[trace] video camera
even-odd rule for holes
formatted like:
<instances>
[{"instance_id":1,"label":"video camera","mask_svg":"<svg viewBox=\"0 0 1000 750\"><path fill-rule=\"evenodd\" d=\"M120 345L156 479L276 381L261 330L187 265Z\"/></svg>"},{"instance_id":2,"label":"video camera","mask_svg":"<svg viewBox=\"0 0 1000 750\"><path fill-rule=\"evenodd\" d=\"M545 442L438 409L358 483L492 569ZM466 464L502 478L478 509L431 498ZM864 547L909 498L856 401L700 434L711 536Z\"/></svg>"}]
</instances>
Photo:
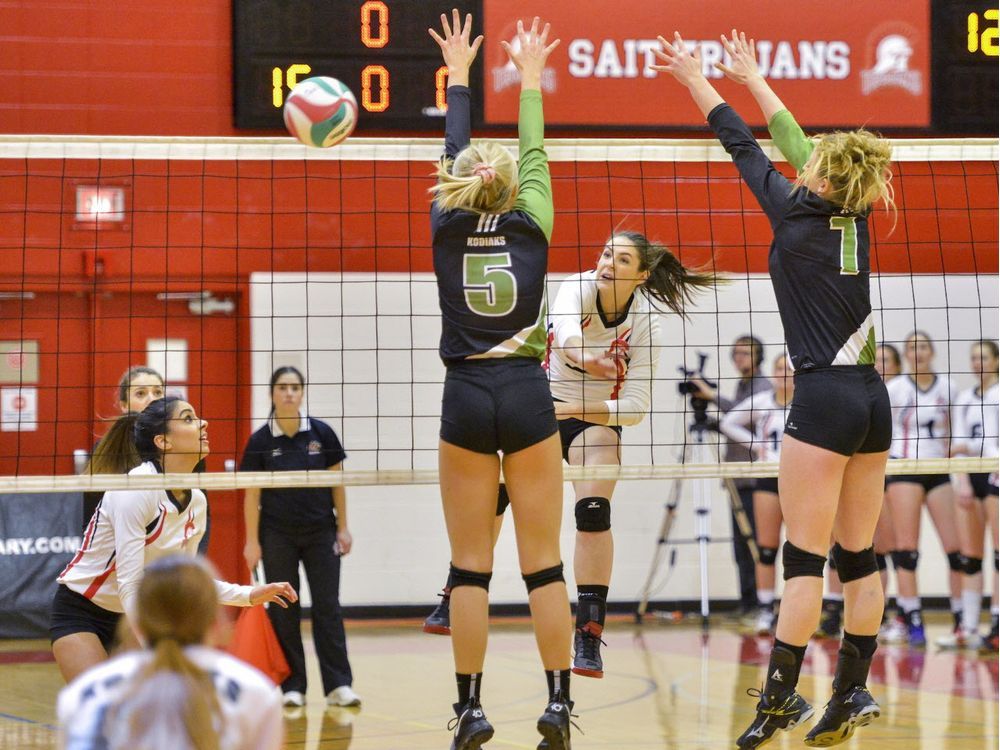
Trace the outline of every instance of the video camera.
<instances>
[{"instance_id":1,"label":"video camera","mask_svg":"<svg viewBox=\"0 0 1000 750\"><path fill-rule=\"evenodd\" d=\"M700 429L712 428L707 415L707 409L710 402L694 394L701 392L701 387L693 382L692 378L698 378L712 388L717 388L717 384L709 380L704 370L708 357L704 352L698 352L698 369L691 370L681 366L677 368L685 379L678 383L678 391L682 396L691 395L690 403L694 414L694 427Z\"/></svg>"}]
</instances>

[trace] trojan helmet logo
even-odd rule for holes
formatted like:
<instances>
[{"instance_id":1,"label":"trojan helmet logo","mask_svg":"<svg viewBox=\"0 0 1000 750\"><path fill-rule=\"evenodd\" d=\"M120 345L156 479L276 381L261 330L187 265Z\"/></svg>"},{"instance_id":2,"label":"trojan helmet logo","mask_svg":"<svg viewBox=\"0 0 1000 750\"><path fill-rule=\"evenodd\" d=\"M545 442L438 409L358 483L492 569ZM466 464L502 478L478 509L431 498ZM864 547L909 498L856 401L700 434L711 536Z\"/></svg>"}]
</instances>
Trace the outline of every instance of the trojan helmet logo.
<instances>
[{"instance_id":1,"label":"trojan helmet logo","mask_svg":"<svg viewBox=\"0 0 1000 750\"><path fill-rule=\"evenodd\" d=\"M883 36L875 47L875 57L872 67L861 72L862 94L866 96L881 88L893 86L905 89L915 95L919 95L923 88L922 76L920 71L910 69L910 61L915 49L907 35L896 33Z\"/></svg>"}]
</instances>

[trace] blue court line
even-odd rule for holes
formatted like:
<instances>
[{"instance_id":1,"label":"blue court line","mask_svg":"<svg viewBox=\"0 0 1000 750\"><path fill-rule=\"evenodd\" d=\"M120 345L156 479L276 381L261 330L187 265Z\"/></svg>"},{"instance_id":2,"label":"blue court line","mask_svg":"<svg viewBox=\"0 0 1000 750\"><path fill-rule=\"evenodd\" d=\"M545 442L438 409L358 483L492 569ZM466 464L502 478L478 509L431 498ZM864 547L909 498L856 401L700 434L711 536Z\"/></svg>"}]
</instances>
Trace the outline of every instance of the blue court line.
<instances>
[{"instance_id":1,"label":"blue court line","mask_svg":"<svg viewBox=\"0 0 1000 750\"><path fill-rule=\"evenodd\" d=\"M58 730L58 727L47 723L10 714L0 712L0 719L6 719L19 722L36 725L54 731Z\"/></svg>"}]
</instances>

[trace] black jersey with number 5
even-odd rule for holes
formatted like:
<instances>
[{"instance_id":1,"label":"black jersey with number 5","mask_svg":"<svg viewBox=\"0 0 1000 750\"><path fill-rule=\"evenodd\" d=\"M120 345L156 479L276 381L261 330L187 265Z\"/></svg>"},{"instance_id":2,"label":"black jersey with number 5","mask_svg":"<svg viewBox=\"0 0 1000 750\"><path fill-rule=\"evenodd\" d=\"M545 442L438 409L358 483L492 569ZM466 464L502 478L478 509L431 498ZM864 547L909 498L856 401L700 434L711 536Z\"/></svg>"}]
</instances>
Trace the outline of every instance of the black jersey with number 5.
<instances>
[{"instance_id":1,"label":"black jersey with number 5","mask_svg":"<svg viewBox=\"0 0 1000 750\"><path fill-rule=\"evenodd\" d=\"M870 271L868 222L865 214L848 213L804 188L794 189L792 183L779 172L763 152L748 126L728 104L720 104L709 113L708 121L768 217L775 235L769 253L769 268L792 365L795 371L837 365L873 364L876 338L872 314L869 284Z\"/></svg>"},{"instance_id":2,"label":"black jersey with number 5","mask_svg":"<svg viewBox=\"0 0 1000 750\"><path fill-rule=\"evenodd\" d=\"M519 120L519 193L514 209L504 214L482 214L464 210L440 211L435 204L431 212L434 264L443 323L439 354L446 365L474 358L522 357L544 358L546 339L546 309L545 278L553 213L551 187L547 159L543 146L543 123L540 91L521 92ZM453 159L470 141L470 95L467 86L448 87L448 109L446 119L446 154Z\"/></svg>"}]
</instances>

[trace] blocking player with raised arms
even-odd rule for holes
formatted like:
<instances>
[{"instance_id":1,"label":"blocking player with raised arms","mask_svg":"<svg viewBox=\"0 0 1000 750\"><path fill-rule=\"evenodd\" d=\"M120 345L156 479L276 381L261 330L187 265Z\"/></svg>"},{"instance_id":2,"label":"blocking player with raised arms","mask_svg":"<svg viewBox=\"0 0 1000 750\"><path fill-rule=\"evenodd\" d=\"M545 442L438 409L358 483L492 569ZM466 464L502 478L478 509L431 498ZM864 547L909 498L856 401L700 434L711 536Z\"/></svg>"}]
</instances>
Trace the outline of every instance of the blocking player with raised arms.
<instances>
[{"instance_id":1,"label":"blocking player with raised arms","mask_svg":"<svg viewBox=\"0 0 1000 750\"><path fill-rule=\"evenodd\" d=\"M773 390L755 393L729 410L720 422L720 431L732 440L749 449L759 461L778 462L788 412L794 389L792 374L789 370L786 356L783 352L773 362ZM756 565L757 587L759 612L753 628L759 635L773 632L775 621L775 567L780 539L782 519L777 478L757 478L754 497L755 528L759 559Z\"/></svg>"},{"instance_id":2,"label":"blocking player with raised arms","mask_svg":"<svg viewBox=\"0 0 1000 750\"><path fill-rule=\"evenodd\" d=\"M923 474L919 475L895 475L887 477L886 500L892 515L895 548L892 553L897 576L898 595L897 602L906 623L909 645L920 647L926 644L917 576L922 510L925 502L949 563L949 583L954 629L960 628L962 577L965 566L961 553L953 491L947 474ZM949 376L934 372L934 345L926 333L915 331L906 337L904 354L910 372L892 380L887 386L892 406L893 434L891 452L892 458L947 458L950 454L951 414L958 392Z\"/></svg>"},{"instance_id":3,"label":"blocking player with raised arms","mask_svg":"<svg viewBox=\"0 0 1000 750\"><path fill-rule=\"evenodd\" d=\"M137 592L146 564L172 553L195 555L205 527L206 499L200 488L169 490L117 490L107 492L89 523L79 550L59 576L51 613L50 634L54 656L66 681L107 658L122 615L137 634ZM209 450L206 421L199 418L190 403L172 396L152 401L140 414L130 413L118 419L94 455L98 460L102 449L114 455L127 455L126 443L132 442L143 463L130 471L129 476L148 476L163 473L191 473ZM283 606L298 598L287 581L252 587L216 581L219 602L236 606L249 606L274 601Z\"/></svg>"},{"instance_id":4,"label":"blocking player with raised arms","mask_svg":"<svg viewBox=\"0 0 1000 750\"><path fill-rule=\"evenodd\" d=\"M688 269L664 246L634 231L617 231L606 243L593 270L570 276L562 282L549 315L550 351L547 360L550 384L558 418L563 458L571 465L620 465L620 439L623 426L639 424L649 412L651 389L659 352L659 312L668 310L682 316L696 291L715 285L715 275ZM611 502L616 480L574 480L576 529L574 570L578 593L573 671L584 676L603 677L603 664L600 651L613 561Z\"/></svg>"},{"instance_id":5,"label":"blocking player with raised arms","mask_svg":"<svg viewBox=\"0 0 1000 750\"><path fill-rule=\"evenodd\" d=\"M965 566L963 579L961 624L952 635L938 640L938 645L948 647L981 648L996 652L1000 638L1000 520L998 476L995 472L952 475L952 482L955 491L960 535L963 539L963 555ZM971 370L978 382L958 395L952 414L952 454L995 459L1000 455L1000 387L998 375L998 348L995 340L979 340L971 346ZM990 632L983 640L978 634L982 597L984 520L988 523L992 536L994 574L993 579Z\"/></svg>"},{"instance_id":6,"label":"blocking player with raised arms","mask_svg":"<svg viewBox=\"0 0 1000 750\"><path fill-rule=\"evenodd\" d=\"M526 586L538 647L548 683L548 703L536 726L551 750L568 750L570 743L570 613L559 548L562 484L558 429L548 382L539 363L545 352L545 273L554 213L548 164L543 141L541 77L547 58L559 41L548 43L549 26L535 18L528 32L517 22L517 45L501 44L521 75L518 161L501 144L487 140L470 145L470 108L469 71L483 38L471 39L471 14L462 22L456 9L450 21L442 14L442 34L428 30L440 47L448 70L445 152L438 169L431 214L433 256L442 320L440 355L446 367L439 447L440 487L451 552L451 631L458 692L451 750L476 750L494 735L480 702L488 626L488 591L493 565L493 535L501 462L513 513L521 572Z\"/></svg>"},{"instance_id":7,"label":"blocking player with raised arms","mask_svg":"<svg viewBox=\"0 0 1000 750\"><path fill-rule=\"evenodd\" d=\"M133 750L137 748L214 748L218 750L276 750L284 746L280 699L271 681L258 670L212 647L218 615L218 600L211 567L202 558L179 554L157 559L147 567L137 593L137 630L142 634L146 649L129 651L85 672L60 692L57 709L61 731L60 746L70 750Z\"/></svg>"},{"instance_id":8,"label":"blocking player with raised arms","mask_svg":"<svg viewBox=\"0 0 1000 750\"><path fill-rule=\"evenodd\" d=\"M806 138L758 72L754 46L734 31L732 40L723 38L732 63L719 68L747 86L762 108L776 138L774 118L785 110L782 152L805 154L802 170L794 182L787 180L766 156L747 125L706 79L698 50L690 51L678 33L670 43L662 38L653 69L671 73L688 90L769 219L774 235L769 252L769 269L795 377L795 391L783 438L779 474L781 506L788 534L783 551L785 586L765 686L749 693L759 697L755 719L737 741L738 748L756 748L769 742L776 731L790 729L812 716L814 709L795 691L806 646L818 623L822 604L824 568L831 537L845 598L845 629L833 684L833 695L822 718L805 737L807 746L828 746L842 742L881 713L866 684L883 609L883 594L871 541L880 509L891 431L890 405L885 386L873 367L875 340L869 283L869 213L876 202L892 203L889 143L864 130Z\"/></svg>"}]
</instances>

